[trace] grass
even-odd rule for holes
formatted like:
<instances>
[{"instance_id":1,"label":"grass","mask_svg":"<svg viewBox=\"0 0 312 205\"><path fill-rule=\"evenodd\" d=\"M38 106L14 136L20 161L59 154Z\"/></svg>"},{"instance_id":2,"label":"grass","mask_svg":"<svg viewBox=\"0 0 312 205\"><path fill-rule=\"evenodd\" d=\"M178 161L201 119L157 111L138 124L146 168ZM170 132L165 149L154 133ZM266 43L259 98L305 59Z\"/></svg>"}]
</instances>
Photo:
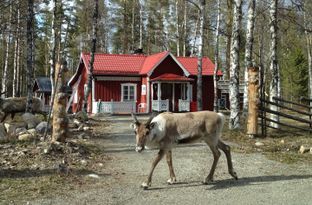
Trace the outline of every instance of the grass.
<instances>
[{"instance_id":1,"label":"grass","mask_svg":"<svg viewBox=\"0 0 312 205\"><path fill-rule=\"evenodd\" d=\"M308 147L312 147L312 135L308 133L304 132L298 132L297 131L298 135L291 134L290 132L269 131L267 138L247 138L245 130L239 131L231 131L225 126L224 130L223 139L229 142L233 143L232 149L234 152L245 153L261 153L265 155L268 159L273 160L280 162L289 164L298 163L312 163L312 154L308 153L303 154L299 154L298 152L301 145L304 145ZM255 143L260 142L264 144L261 146L256 146Z\"/></svg>"}]
</instances>

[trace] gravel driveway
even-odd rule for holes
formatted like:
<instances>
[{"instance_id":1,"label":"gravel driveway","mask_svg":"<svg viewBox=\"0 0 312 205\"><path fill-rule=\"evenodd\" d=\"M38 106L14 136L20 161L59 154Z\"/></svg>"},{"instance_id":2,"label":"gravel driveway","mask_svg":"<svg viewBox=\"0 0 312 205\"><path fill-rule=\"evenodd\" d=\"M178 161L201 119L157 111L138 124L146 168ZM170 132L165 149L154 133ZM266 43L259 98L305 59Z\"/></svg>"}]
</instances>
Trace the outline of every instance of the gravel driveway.
<instances>
[{"instance_id":1,"label":"gravel driveway","mask_svg":"<svg viewBox=\"0 0 312 205\"><path fill-rule=\"evenodd\" d=\"M215 182L205 186L201 182L207 175L212 162L212 154L206 145L202 143L190 145L179 145L173 152L173 162L178 183L174 185L167 185L166 181L169 177L169 171L165 160L161 161L156 168L153 177L152 187L147 190L141 190L140 185L146 178L150 168L152 160L156 154L158 150L146 150L139 154L134 151L134 134L129 128L131 118L122 116L113 116L107 118L112 122L111 126L107 127L104 131L110 134L100 139L99 143L105 151L112 158L105 167L103 172L107 174L100 177L99 181L101 185L97 187L71 193L68 197L54 197L50 199L38 200L34 204L129 204L171 204L216 204L220 205L229 204L276 204L298 204L305 205L312 204L312 163L308 164L300 164L288 165L269 160L260 154L245 154L233 153L233 160L234 168L238 174L239 180L235 181L227 172L226 158L222 152L222 154L214 176Z\"/></svg>"}]
</instances>

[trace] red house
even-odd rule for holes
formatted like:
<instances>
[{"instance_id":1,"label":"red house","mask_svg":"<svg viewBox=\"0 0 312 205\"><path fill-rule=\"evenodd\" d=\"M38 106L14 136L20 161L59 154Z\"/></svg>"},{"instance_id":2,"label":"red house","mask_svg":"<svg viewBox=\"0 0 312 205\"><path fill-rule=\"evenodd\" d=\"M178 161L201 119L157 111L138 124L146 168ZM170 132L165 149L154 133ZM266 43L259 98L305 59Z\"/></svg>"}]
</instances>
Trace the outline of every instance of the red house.
<instances>
[{"instance_id":1,"label":"red house","mask_svg":"<svg viewBox=\"0 0 312 205\"><path fill-rule=\"evenodd\" d=\"M95 58L92 85L92 92L88 99L88 103L87 112L92 113L104 112L113 113L128 113L132 112L147 113L154 111L170 111L174 112L191 111L196 111L196 92L197 70L197 57L175 57L168 51L151 55L130 55L108 54L95 53ZM81 110L86 82L90 57L90 53L82 53L79 65L74 76L70 79L69 84L72 88L73 93L70 102L72 105L72 111L75 112ZM203 110L213 110L213 73L214 65L209 58L203 57Z\"/></svg>"}]
</instances>

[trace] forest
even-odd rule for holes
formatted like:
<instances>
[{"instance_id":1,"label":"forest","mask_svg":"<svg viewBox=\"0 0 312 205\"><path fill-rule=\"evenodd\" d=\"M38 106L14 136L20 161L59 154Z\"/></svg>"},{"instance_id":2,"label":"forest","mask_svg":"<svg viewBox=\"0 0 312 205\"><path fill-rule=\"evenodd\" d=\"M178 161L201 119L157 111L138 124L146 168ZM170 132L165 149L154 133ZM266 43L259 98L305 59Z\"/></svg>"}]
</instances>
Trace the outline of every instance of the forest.
<instances>
[{"instance_id":1,"label":"forest","mask_svg":"<svg viewBox=\"0 0 312 205\"><path fill-rule=\"evenodd\" d=\"M68 80L76 70L81 52L90 52L92 45L95 3L98 10L96 25L96 52L127 54L133 53L138 49L142 49L144 54L151 54L168 50L177 56L207 56L215 62L216 68L222 70L224 79L229 79L234 85L232 95L236 96L235 90L239 83L247 80L246 71L248 67L259 66L264 73L268 95L298 100L302 97L312 98L311 38L312 18L311 2L307 0L164 0L157 1L151 0L105 0L95 1L73 0L56 0L52 1L38 0L30 1L14 0L5 0L0 3L1 18L0 36L1 96L25 96L31 92L34 77L41 76L54 77L54 63L65 59L70 71L67 75Z\"/></svg>"}]
</instances>

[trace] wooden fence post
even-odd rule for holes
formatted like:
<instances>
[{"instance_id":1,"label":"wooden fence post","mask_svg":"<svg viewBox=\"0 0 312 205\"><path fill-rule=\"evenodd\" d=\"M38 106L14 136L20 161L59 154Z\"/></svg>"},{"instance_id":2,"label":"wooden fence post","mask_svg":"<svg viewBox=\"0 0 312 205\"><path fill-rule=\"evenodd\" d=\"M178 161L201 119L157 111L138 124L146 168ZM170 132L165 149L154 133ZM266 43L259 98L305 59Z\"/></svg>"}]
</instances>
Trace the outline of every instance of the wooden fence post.
<instances>
[{"instance_id":1,"label":"wooden fence post","mask_svg":"<svg viewBox=\"0 0 312 205\"><path fill-rule=\"evenodd\" d=\"M55 79L56 83L56 90L53 108L53 124L52 139L52 143L55 142L64 142L67 137L68 133L68 120L66 110L67 95L66 93L65 72L67 71L66 62L61 65L58 62L56 65L56 75Z\"/></svg>"},{"instance_id":2,"label":"wooden fence post","mask_svg":"<svg viewBox=\"0 0 312 205\"><path fill-rule=\"evenodd\" d=\"M257 135L258 127L258 116L259 98L259 68L257 67L252 67L248 68L248 83L249 81L248 88L248 111L247 130L247 136L251 138L255 137Z\"/></svg>"}]
</instances>

